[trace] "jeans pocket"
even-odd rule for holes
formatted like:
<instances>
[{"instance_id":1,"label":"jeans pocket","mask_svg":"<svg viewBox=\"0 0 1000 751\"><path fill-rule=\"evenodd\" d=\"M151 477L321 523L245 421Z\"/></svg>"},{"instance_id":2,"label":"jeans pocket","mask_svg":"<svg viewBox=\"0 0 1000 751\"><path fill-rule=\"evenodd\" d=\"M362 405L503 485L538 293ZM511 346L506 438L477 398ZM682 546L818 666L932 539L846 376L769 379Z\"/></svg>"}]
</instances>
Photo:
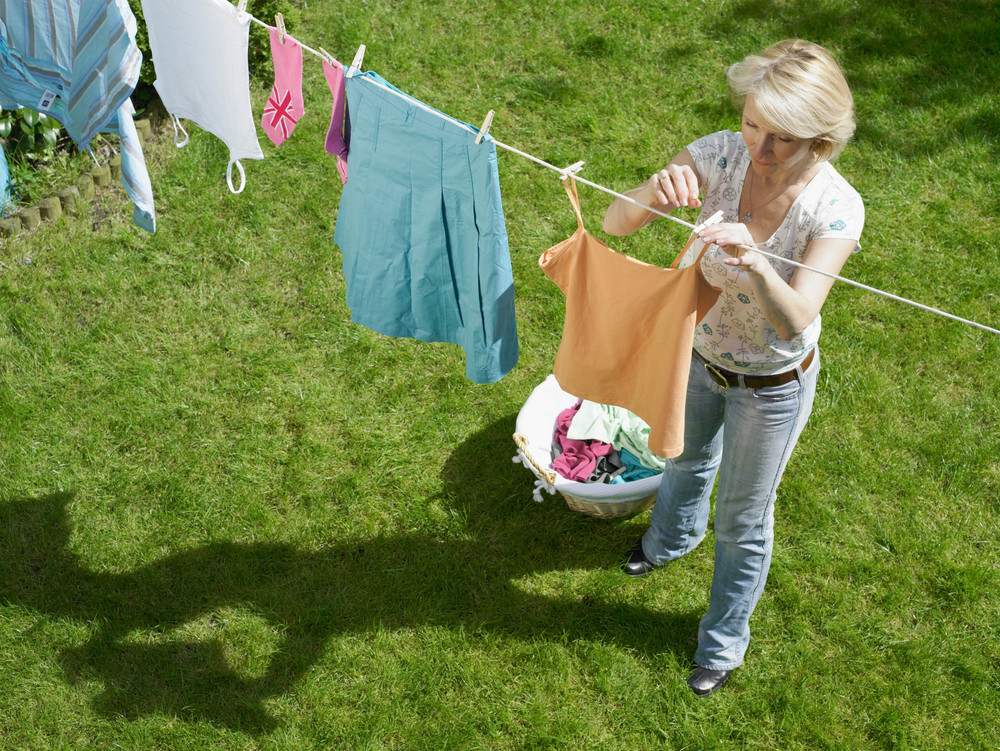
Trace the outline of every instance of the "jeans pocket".
<instances>
[{"instance_id":1,"label":"jeans pocket","mask_svg":"<svg viewBox=\"0 0 1000 751\"><path fill-rule=\"evenodd\" d=\"M796 398L802 389L802 384L798 379L794 379L786 383L776 386L767 387L754 390L755 396L760 399L764 399L773 402L778 402Z\"/></svg>"}]
</instances>

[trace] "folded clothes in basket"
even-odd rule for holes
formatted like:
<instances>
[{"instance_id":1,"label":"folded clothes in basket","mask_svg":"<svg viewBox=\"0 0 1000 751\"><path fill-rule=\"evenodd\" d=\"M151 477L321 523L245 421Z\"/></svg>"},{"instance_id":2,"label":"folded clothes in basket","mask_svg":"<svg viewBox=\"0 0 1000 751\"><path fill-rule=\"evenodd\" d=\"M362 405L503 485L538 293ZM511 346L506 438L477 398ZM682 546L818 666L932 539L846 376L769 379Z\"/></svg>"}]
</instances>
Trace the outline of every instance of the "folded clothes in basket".
<instances>
[{"instance_id":1,"label":"folded clothes in basket","mask_svg":"<svg viewBox=\"0 0 1000 751\"><path fill-rule=\"evenodd\" d=\"M657 496L661 473L625 482L618 482L620 475L611 483L588 483L568 480L552 469L552 441L554 424L560 412L579 403L580 399L562 390L553 374L549 374L544 381L534 388L517 415L513 438L518 451L513 460L529 469L536 478L532 498L537 502L542 502L544 492L561 494L570 509L598 518L609 519L623 518L646 510L652 506Z\"/></svg>"},{"instance_id":2,"label":"folded clothes in basket","mask_svg":"<svg viewBox=\"0 0 1000 751\"><path fill-rule=\"evenodd\" d=\"M623 471L611 479L611 484L617 484L629 482L649 477L660 475L662 470L653 469L645 465L627 449L621 448L616 451L623 466Z\"/></svg>"}]
</instances>

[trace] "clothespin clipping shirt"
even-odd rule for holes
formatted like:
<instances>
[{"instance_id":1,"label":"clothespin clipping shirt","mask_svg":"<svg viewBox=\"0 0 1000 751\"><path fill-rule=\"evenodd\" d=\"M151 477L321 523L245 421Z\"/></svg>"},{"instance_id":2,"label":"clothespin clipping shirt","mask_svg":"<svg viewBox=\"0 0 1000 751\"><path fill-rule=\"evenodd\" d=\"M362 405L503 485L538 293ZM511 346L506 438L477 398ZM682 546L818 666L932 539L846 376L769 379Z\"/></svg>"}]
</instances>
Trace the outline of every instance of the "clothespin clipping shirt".
<instances>
[{"instance_id":1,"label":"clothespin clipping shirt","mask_svg":"<svg viewBox=\"0 0 1000 751\"><path fill-rule=\"evenodd\" d=\"M583 161L579 161L559 171L560 173L560 179L565 180L569 177L578 174L586 163Z\"/></svg>"},{"instance_id":2,"label":"clothespin clipping shirt","mask_svg":"<svg viewBox=\"0 0 1000 751\"><path fill-rule=\"evenodd\" d=\"M276 27L278 31L279 39L279 43L283 45L285 41L285 26L282 14L280 13L276 13L275 16Z\"/></svg>"},{"instance_id":3,"label":"clothespin clipping shirt","mask_svg":"<svg viewBox=\"0 0 1000 751\"><path fill-rule=\"evenodd\" d=\"M482 142L483 138L489 131L495 114L495 110L490 110L487 114L485 119L475 139L475 143L479 144Z\"/></svg>"},{"instance_id":4,"label":"clothespin clipping shirt","mask_svg":"<svg viewBox=\"0 0 1000 751\"><path fill-rule=\"evenodd\" d=\"M236 12L233 17L234 23L238 23L241 17L246 13L246 9L248 0L239 0Z\"/></svg>"},{"instance_id":5,"label":"clothespin clipping shirt","mask_svg":"<svg viewBox=\"0 0 1000 751\"><path fill-rule=\"evenodd\" d=\"M346 77L350 78L359 70L362 64L366 48L364 44L361 44L346 74Z\"/></svg>"}]
</instances>

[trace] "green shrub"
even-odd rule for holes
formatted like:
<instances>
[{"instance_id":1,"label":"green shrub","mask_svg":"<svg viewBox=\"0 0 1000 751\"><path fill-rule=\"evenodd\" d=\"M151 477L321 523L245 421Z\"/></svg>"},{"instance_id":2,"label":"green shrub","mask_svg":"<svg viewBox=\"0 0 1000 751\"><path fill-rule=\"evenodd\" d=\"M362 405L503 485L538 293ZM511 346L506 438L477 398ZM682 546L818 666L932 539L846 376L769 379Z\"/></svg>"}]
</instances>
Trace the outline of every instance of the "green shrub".
<instances>
[{"instance_id":1,"label":"green shrub","mask_svg":"<svg viewBox=\"0 0 1000 751\"><path fill-rule=\"evenodd\" d=\"M5 146L5 150L15 158L22 156L32 159L36 159L54 151L59 141L61 126L59 122L52 118L28 108L12 110L0 110L0 136Z\"/></svg>"},{"instance_id":2,"label":"green shrub","mask_svg":"<svg viewBox=\"0 0 1000 751\"><path fill-rule=\"evenodd\" d=\"M0 215L7 215L17 204L30 202L34 196L33 188L45 167L53 163L53 158L61 148L69 143L69 138L62 130L61 124L52 118L28 108L10 110L0 109L0 143L9 159L9 188L0 199Z\"/></svg>"}]
</instances>

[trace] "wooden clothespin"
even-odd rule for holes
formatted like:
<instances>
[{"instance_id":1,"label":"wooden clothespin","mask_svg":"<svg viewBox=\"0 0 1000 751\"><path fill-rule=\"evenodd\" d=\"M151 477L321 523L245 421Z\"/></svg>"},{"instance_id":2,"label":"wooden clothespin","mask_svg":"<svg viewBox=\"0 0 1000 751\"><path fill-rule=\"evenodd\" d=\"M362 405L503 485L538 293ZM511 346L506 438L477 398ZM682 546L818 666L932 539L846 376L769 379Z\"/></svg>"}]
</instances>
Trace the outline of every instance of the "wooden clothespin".
<instances>
[{"instance_id":1,"label":"wooden clothespin","mask_svg":"<svg viewBox=\"0 0 1000 751\"><path fill-rule=\"evenodd\" d=\"M696 234L706 227L717 223L721 222L724 216L723 211L719 210L702 223L697 225L692 232Z\"/></svg>"},{"instance_id":2,"label":"wooden clothespin","mask_svg":"<svg viewBox=\"0 0 1000 751\"><path fill-rule=\"evenodd\" d=\"M560 179L565 180L569 177L575 175L580 172L585 164L585 161L579 161L560 171Z\"/></svg>"},{"instance_id":3,"label":"wooden clothespin","mask_svg":"<svg viewBox=\"0 0 1000 751\"><path fill-rule=\"evenodd\" d=\"M353 76L360 68L362 64L366 49L365 45L361 43L350 67L345 75L349 78Z\"/></svg>"},{"instance_id":4,"label":"wooden clothespin","mask_svg":"<svg viewBox=\"0 0 1000 751\"><path fill-rule=\"evenodd\" d=\"M331 54L321 47L319 47L318 50L326 61L330 64L342 67Z\"/></svg>"},{"instance_id":5,"label":"wooden clothespin","mask_svg":"<svg viewBox=\"0 0 1000 751\"><path fill-rule=\"evenodd\" d=\"M283 45L285 42L285 26L282 14L280 12L275 14L275 24L278 31L279 39L279 43Z\"/></svg>"},{"instance_id":6,"label":"wooden clothespin","mask_svg":"<svg viewBox=\"0 0 1000 751\"><path fill-rule=\"evenodd\" d=\"M493 121L495 113L495 110L490 110L487 114L481 127L475 139L475 144L481 144L484 136L488 133Z\"/></svg>"},{"instance_id":7,"label":"wooden clothespin","mask_svg":"<svg viewBox=\"0 0 1000 751\"><path fill-rule=\"evenodd\" d=\"M237 12L233 16L234 23L238 23L243 14L245 14L248 0L239 0L237 8Z\"/></svg>"}]
</instances>

